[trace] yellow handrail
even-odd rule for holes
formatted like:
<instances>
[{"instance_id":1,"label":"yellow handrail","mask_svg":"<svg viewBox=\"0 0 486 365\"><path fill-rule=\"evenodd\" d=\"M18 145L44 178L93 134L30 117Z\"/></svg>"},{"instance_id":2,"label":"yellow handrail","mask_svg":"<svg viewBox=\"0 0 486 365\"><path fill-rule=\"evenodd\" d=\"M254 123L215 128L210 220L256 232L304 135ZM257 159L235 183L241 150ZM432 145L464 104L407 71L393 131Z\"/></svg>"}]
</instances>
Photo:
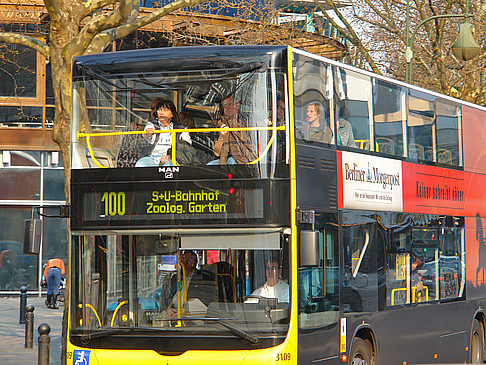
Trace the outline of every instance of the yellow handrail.
<instances>
[{"instance_id":1,"label":"yellow handrail","mask_svg":"<svg viewBox=\"0 0 486 365\"><path fill-rule=\"evenodd\" d=\"M234 127L222 128L218 127L206 128L191 128L183 129L161 130L154 130L153 134L154 133L169 133L173 132L178 133L189 132L187 133L196 132L203 132L240 131L259 131L276 129L277 130L285 130L285 126L268 126L266 127ZM130 135L141 134L146 134L146 131L131 131L109 132L103 132L95 133L97 132L88 133L77 131L77 139L89 136L101 136L99 137L108 136Z\"/></svg>"},{"instance_id":2,"label":"yellow handrail","mask_svg":"<svg viewBox=\"0 0 486 365\"><path fill-rule=\"evenodd\" d=\"M395 303L395 294L402 291L407 291L407 288L394 288L396 289L392 289L391 294L391 306L393 306L395 305L394 301Z\"/></svg>"},{"instance_id":3,"label":"yellow handrail","mask_svg":"<svg viewBox=\"0 0 486 365\"><path fill-rule=\"evenodd\" d=\"M184 266L182 262L182 259L180 251L177 251L177 260L178 264L177 269L177 317L180 319L183 311L183 308L181 308L181 295L183 295L184 301L184 302L187 301L186 279L186 275ZM179 266L182 270L182 283L184 291L184 293L181 293L181 288L180 273ZM175 327L180 327L182 326L182 322L180 321L179 320Z\"/></svg>"},{"instance_id":4,"label":"yellow handrail","mask_svg":"<svg viewBox=\"0 0 486 365\"><path fill-rule=\"evenodd\" d=\"M111 322L111 327L113 327L116 314L117 314L117 312L121 306L126 305L124 304L128 304L128 302L129 301L125 300L121 302L117 305L117 306L113 314Z\"/></svg>"},{"instance_id":5,"label":"yellow handrail","mask_svg":"<svg viewBox=\"0 0 486 365\"><path fill-rule=\"evenodd\" d=\"M101 323L100 319L97 313L97 312L92 305L88 304L84 304L84 306L90 308L94 313L98 321L99 325L100 328L102 326ZM83 307L83 304L82 303L78 304L78 306L80 309Z\"/></svg>"},{"instance_id":6,"label":"yellow handrail","mask_svg":"<svg viewBox=\"0 0 486 365\"><path fill-rule=\"evenodd\" d=\"M419 289L415 286L412 287L412 303L415 303L417 298L417 302L421 302L423 298L421 292L423 290L425 290L425 301L428 301L428 287L424 285L422 289L418 290ZM395 295L398 292L403 291L407 291L407 288L396 288L391 290L391 304L393 307L394 303Z\"/></svg>"},{"instance_id":7,"label":"yellow handrail","mask_svg":"<svg viewBox=\"0 0 486 365\"><path fill-rule=\"evenodd\" d=\"M248 164L255 164L257 163L266 155L272 144L275 139L275 133L272 133L271 137L266 147L260 156L256 159L247 163Z\"/></svg>"},{"instance_id":8,"label":"yellow handrail","mask_svg":"<svg viewBox=\"0 0 486 365\"><path fill-rule=\"evenodd\" d=\"M91 146L90 140L90 136L86 136L86 141L88 149L90 153L90 155L93 161L98 167L102 168L106 168L106 167L100 164L95 157Z\"/></svg>"},{"instance_id":9,"label":"yellow handrail","mask_svg":"<svg viewBox=\"0 0 486 365\"><path fill-rule=\"evenodd\" d=\"M357 146L358 144L359 149L364 149L366 143L368 143L371 141L368 139L355 139L354 141ZM379 152L379 146L377 142L375 142L375 152Z\"/></svg>"},{"instance_id":10,"label":"yellow handrail","mask_svg":"<svg viewBox=\"0 0 486 365\"><path fill-rule=\"evenodd\" d=\"M275 139L275 130L285 130L285 126L274 127L273 125L268 127L246 127L224 128L201 128L183 129L161 130L154 130L154 133L172 133L172 154L171 158L174 166L176 163L176 141L175 134L178 133L189 132L187 133L196 132L219 132L223 131L227 132L238 131L255 131L272 130L273 132L271 137L264 151L254 160L247 163L248 164L255 164L262 160L267 153ZM146 134L146 131L109 132L91 133L86 133L77 131L77 138L86 138L86 144L93 162L100 168L106 168L95 158L90 139L92 137L97 137L116 136L127 135Z\"/></svg>"},{"instance_id":11,"label":"yellow handrail","mask_svg":"<svg viewBox=\"0 0 486 365\"><path fill-rule=\"evenodd\" d=\"M423 298L422 294L422 290L425 290L425 301L428 301L428 287L424 285L422 289L419 290L416 286L412 287L412 303L415 303L417 298L417 302L421 302Z\"/></svg>"}]
</instances>

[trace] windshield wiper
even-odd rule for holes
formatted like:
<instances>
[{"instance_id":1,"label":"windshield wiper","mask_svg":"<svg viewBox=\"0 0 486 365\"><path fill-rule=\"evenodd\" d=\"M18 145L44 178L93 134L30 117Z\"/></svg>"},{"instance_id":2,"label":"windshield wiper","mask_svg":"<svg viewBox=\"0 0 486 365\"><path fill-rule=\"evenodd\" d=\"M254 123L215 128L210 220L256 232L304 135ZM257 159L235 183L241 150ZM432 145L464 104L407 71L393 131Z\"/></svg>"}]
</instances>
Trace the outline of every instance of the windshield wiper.
<instances>
[{"instance_id":1,"label":"windshield wiper","mask_svg":"<svg viewBox=\"0 0 486 365\"><path fill-rule=\"evenodd\" d=\"M258 343L259 339L258 337L253 335L230 324L218 318L208 318L210 319L205 319L207 320L215 322L221 325L229 330L235 334L243 338L253 344L254 344Z\"/></svg>"},{"instance_id":2,"label":"windshield wiper","mask_svg":"<svg viewBox=\"0 0 486 365\"><path fill-rule=\"evenodd\" d=\"M81 334L80 336L82 340L89 340L93 339L121 333L126 333L134 330L136 328L130 327L126 327L128 328L112 328L104 330L101 330L93 333Z\"/></svg>"},{"instance_id":3,"label":"windshield wiper","mask_svg":"<svg viewBox=\"0 0 486 365\"><path fill-rule=\"evenodd\" d=\"M229 330L233 333L242 338L248 341L253 344L258 343L259 339L258 337L253 335L226 322L221 318L204 318L206 317L197 318L193 317L189 318L184 317L182 318L164 319L163 321L177 322L178 321L207 321L217 323ZM112 328L104 330L100 330L93 333L81 334L80 336L82 341L87 341L97 338L114 335L122 333L127 333L132 331L141 332L148 332L156 330L161 332L167 330L167 328L155 328L151 327L147 328L131 327L124 328Z\"/></svg>"},{"instance_id":4,"label":"windshield wiper","mask_svg":"<svg viewBox=\"0 0 486 365\"><path fill-rule=\"evenodd\" d=\"M202 317L198 318L194 317L180 317L182 318L165 319L162 321L206 321L218 323L233 333L246 340L253 344L258 343L259 339L258 337L253 335L226 322L221 318L210 318Z\"/></svg>"}]
</instances>

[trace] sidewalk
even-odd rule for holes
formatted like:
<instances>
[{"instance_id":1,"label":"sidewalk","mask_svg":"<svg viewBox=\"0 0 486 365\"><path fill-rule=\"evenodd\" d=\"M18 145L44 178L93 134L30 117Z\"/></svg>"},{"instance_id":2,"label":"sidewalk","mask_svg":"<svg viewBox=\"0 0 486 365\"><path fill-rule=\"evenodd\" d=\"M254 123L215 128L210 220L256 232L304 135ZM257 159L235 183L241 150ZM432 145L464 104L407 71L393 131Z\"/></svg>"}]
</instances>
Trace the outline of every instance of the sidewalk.
<instances>
[{"instance_id":1,"label":"sidewalk","mask_svg":"<svg viewBox=\"0 0 486 365\"><path fill-rule=\"evenodd\" d=\"M63 311L64 307L62 305L56 310L48 309L45 304L45 297L29 296L26 304L35 306L34 315L34 340L32 349L25 349L25 324L19 324L19 319L20 297L12 297L0 297L0 364L19 364L34 365L38 364L38 328L40 324L47 323L51 327L50 338L50 364L55 365L60 364L61 348L61 331Z\"/></svg>"}]
</instances>

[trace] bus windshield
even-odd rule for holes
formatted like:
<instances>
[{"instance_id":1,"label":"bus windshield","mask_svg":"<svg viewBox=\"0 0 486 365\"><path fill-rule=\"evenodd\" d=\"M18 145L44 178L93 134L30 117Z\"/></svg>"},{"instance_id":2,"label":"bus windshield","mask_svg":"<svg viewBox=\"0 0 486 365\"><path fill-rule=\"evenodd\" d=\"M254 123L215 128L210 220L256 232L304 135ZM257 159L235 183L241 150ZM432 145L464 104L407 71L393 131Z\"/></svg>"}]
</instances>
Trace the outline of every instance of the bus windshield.
<instances>
[{"instance_id":1,"label":"bus windshield","mask_svg":"<svg viewBox=\"0 0 486 365\"><path fill-rule=\"evenodd\" d=\"M72 334L102 336L108 331L130 328L137 330L190 334L244 338L253 343L257 342L260 336L283 336L288 329L289 315L289 277L288 236L280 229L262 229L250 231L227 229L213 231L178 233L174 232L146 235L133 234L93 235L75 235L73 241L76 258L75 276L79 278L73 291L73 298L76 310L73 317Z\"/></svg>"},{"instance_id":2,"label":"bus windshield","mask_svg":"<svg viewBox=\"0 0 486 365\"><path fill-rule=\"evenodd\" d=\"M73 168L174 166L179 165L193 166L237 164L273 165L288 162L286 147L287 131L286 125L285 74L277 70L267 68L261 63L251 63L233 69L176 71L153 73L102 75L90 72L74 81L73 106L73 131L77 139L73 144Z\"/></svg>"}]
</instances>

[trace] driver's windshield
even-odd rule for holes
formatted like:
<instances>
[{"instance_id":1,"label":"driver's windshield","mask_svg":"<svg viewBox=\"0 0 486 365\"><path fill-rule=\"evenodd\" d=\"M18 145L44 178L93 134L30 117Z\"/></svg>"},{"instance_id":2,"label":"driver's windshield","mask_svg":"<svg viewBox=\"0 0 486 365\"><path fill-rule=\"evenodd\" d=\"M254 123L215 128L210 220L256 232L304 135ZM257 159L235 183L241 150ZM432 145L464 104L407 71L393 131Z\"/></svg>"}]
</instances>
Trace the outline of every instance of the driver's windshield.
<instances>
[{"instance_id":1,"label":"driver's windshield","mask_svg":"<svg viewBox=\"0 0 486 365\"><path fill-rule=\"evenodd\" d=\"M286 110L285 75L279 71L265 69L259 64L251 68L247 67L243 70L180 71L145 75L124 74L82 79L74 82L73 111L73 133L77 138L73 146L73 168L174 166L179 165L191 166L241 164L274 165L288 161L286 147Z\"/></svg>"},{"instance_id":2,"label":"driver's windshield","mask_svg":"<svg viewBox=\"0 0 486 365\"><path fill-rule=\"evenodd\" d=\"M258 230L250 232L229 230L200 234L163 233L152 235L92 235L74 236L75 274L78 279L73 291L73 304L76 309L73 318L72 329L94 334L127 327L147 330L188 332L203 335L238 337L249 336L250 340L260 335L282 335L287 331L289 318L289 271L288 238L281 229Z\"/></svg>"}]
</instances>

